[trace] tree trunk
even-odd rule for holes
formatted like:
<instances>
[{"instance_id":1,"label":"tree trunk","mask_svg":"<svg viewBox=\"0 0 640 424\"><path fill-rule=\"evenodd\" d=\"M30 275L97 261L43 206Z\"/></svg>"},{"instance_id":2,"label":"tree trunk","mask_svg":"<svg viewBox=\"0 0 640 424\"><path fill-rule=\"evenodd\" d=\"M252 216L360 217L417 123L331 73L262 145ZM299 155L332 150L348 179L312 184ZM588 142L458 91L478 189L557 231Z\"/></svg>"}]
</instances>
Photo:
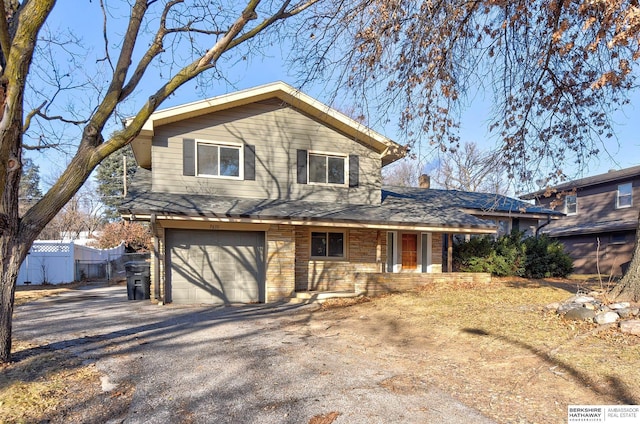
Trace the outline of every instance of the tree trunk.
<instances>
[{"instance_id":1,"label":"tree trunk","mask_svg":"<svg viewBox=\"0 0 640 424\"><path fill-rule=\"evenodd\" d=\"M15 237L4 235L0 238L0 250L2 258L0 262L0 362L5 363L10 362L11 352L11 344L12 320L15 290L20 265L28 248Z\"/></svg>"},{"instance_id":2,"label":"tree trunk","mask_svg":"<svg viewBox=\"0 0 640 424\"><path fill-rule=\"evenodd\" d=\"M636 230L636 239L631 262L625 274L618 284L608 293L609 298L619 301L631 301L635 302L640 300L640 213Z\"/></svg>"}]
</instances>

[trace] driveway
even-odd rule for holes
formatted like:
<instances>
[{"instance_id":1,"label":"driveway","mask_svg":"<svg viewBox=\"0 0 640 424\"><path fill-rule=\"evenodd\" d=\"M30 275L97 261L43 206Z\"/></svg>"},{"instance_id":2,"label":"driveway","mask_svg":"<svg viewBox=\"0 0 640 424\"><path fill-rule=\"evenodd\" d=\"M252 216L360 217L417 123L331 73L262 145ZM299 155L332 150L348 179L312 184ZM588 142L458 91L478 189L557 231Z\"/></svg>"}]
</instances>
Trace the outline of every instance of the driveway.
<instances>
[{"instance_id":1,"label":"driveway","mask_svg":"<svg viewBox=\"0 0 640 424\"><path fill-rule=\"evenodd\" d=\"M46 348L81 357L88 364L93 363L102 375L101 390L108 394L126 389L131 394L125 406L109 412L110 422L143 423L195 422L200 423L309 423L313 418L328 417L322 423L492 423L489 419L432 386L423 378L415 378L390 346L382 346L374 351L359 344L358 339L335 330L322 317L316 306L291 304L214 307L157 306L147 301L127 301L124 286L86 288L17 307L14 316L14 337L43 344ZM88 409L72 417L77 422L99 421L104 412Z\"/></svg>"}]
</instances>

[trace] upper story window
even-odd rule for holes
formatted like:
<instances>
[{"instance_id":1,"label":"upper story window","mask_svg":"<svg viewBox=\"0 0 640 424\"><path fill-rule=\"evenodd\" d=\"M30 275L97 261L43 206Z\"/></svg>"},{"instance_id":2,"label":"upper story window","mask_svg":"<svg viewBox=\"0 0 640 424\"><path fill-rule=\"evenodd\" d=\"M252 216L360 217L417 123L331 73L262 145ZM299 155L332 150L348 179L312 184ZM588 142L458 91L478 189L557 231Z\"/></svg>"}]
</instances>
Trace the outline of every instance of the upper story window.
<instances>
[{"instance_id":1,"label":"upper story window","mask_svg":"<svg viewBox=\"0 0 640 424\"><path fill-rule=\"evenodd\" d=\"M308 171L309 183L344 185L346 184L347 166L347 157L341 155L310 152L308 154Z\"/></svg>"},{"instance_id":2,"label":"upper story window","mask_svg":"<svg viewBox=\"0 0 640 424\"><path fill-rule=\"evenodd\" d=\"M573 215L577 213L577 196L575 195L567 195L565 198L565 213L568 215Z\"/></svg>"},{"instance_id":3,"label":"upper story window","mask_svg":"<svg viewBox=\"0 0 640 424\"><path fill-rule=\"evenodd\" d=\"M242 166L243 162L242 153L242 146L238 145L197 141L196 157L197 171L197 176L204 176L240 179L244 176Z\"/></svg>"},{"instance_id":4,"label":"upper story window","mask_svg":"<svg viewBox=\"0 0 640 424\"><path fill-rule=\"evenodd\" d=\"M345 236L345 232L311 232L311 257L321 257L344 258L345 247L344 249Z\"/></svg>"},{"instance_id":5,"label":"upper story window","mask_svg":"<svg viewBox=\"0 0 640 424\"><path fill-rule=\"evenodd\" d=\"M632 206L632 183L627 183L623 184L618 185L616 205L617 208L626 208Z\"/></svg>"}]
</instances>

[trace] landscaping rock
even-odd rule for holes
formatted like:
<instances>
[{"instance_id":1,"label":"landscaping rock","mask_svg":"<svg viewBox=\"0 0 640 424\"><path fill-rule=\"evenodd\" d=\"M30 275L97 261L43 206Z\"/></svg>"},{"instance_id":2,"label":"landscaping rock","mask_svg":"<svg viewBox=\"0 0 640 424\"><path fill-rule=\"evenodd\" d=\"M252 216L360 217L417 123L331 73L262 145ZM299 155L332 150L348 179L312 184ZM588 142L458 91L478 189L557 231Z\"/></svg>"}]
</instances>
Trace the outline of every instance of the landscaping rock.
<instances>
[{"instance_id":1,"label":"landscaping rock","mask_svg":"<svg viewBox=\"0 0 640 424\"><path fill-rule=\"evenodd\" d=\"M639 311L640 312L638 308L632 308L628 307L628 308L617 309L616 311L621 318L632 318L638 315Z\"/></svg>"},{"instance_id":2,"label":"landscaping rock","mask_svg":"<svg viewBox=\"0 0 640 424\"><path fill-rule=\"evenodd\" d=\"M602 325L616 322L620 317L616 312L612 312L611 311L607 312L602 312L595 315L594 321L598 324Z\"/></svg>"},{"instance_id":3,"label":"landscaping rock","mask_svg":"<svg viewBox=\"0 0 640 424\"><path fill-rule=\"evenodd\" d=\"M569 320L584 321L592 321L595 316L595 311L580 306L569 310L564 314L564 318Z\"/></svg>"},{"instance_id":4,"label":"landscaping rock","mask_svg":"<svg viewBox=\"0 0 640 424\"><path fill-rule=\"evenodd\" d=\"M573 296L566 301L566 303L574 303L583 304L595 301L595 297L580 295L575 295L577 296Z\"/></svg>"},{"instance_id":5,"label":"landscaping rock","mask_svg":"<svg viewBox=\"0 0 640 424\"><path fill-rule=\"evenodd\" d=\"M571 303L564 303L560 305L557 309L557 313L559 314L563 314L573 309L579 308L583 308L583 304L575 303L569 302Z\"/></svg>"},{"instance_id":6,"label":"landscaping rock","mask_svg":"<svg viewBox=\"0 0 640 424\"><path fill-rule=\"evenodd\" d=\"M557 302L552 302L554 303L547 304L544 308L545 311L559 311L557 310L561 307L561 303Z\"/></svg>"},{"instance_id":7,"label":"landscaping rock","mask_svg":"<svg viewBox=\"0 0 640 424\"><path fill-rule=\"evenodd\" d=\"M625 320L620 322L620 329L623 333L627 333L636 335L640 336L640 320L636 319L634 320Z\"/></svg>"},{"instance_id":8,"label":"landscaping rock","mask_svg":"<svg viewBox=\"0 0 640 424\"><path fill-rule=\"evenodd\" d=\"M628 302L617 302L619 303L614 303L609 305L609 308L613 309L613 310L629 308L630 307L630 303Z\"/></svg>"}]
</instances>

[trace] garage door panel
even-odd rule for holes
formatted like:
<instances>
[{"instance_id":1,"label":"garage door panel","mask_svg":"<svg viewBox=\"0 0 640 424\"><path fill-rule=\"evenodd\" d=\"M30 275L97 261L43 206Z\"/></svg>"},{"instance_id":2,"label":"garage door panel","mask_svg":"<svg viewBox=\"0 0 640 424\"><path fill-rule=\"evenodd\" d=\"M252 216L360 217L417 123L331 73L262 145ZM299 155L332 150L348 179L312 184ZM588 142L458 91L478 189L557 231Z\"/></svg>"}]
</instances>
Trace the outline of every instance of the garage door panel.
<instances>
[{"instance_id":1,"label":"garage door panel","mask_svg":"<svg viewBox=\"0 0 640 424\"><path fill-rule=\"evenodd\" d=\"M167 230L168 281L173 303L242 303L264 301L264 232L254 232L184 230Z\"/></svg>"}]
</instances>

